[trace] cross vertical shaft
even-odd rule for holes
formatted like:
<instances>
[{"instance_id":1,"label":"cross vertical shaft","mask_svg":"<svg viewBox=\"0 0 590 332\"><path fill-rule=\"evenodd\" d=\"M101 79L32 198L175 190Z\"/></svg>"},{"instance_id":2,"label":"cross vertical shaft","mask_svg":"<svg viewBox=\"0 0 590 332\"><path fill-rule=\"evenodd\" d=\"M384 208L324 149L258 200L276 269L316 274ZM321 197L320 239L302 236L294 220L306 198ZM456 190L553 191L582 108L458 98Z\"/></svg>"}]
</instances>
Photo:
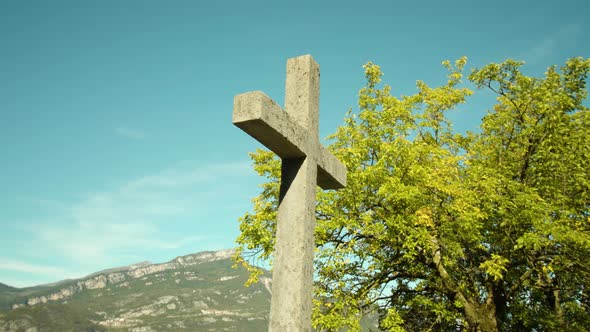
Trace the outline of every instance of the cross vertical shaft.
<instances>
[{"instance_id":1,"label":"cross vertical shaft","mask_svg":"<svg viewBox=\"0 0 590 332\"><path fill-rule=\"evenodd\" d=\"M282 163L281 182L275 248L275 260L273 268L273 281L269 331L311 331L311 312L313 288L313 252L315 248L314 236L315 220L315 193L317 182L317 162L312 156L308 155L302 158L283 158ZM301 57L288 60L286 85L285 108L288 115L306 130L311 142L318 142L319 80L319 67L311 57Z\"/></svg>"}]
</instances>

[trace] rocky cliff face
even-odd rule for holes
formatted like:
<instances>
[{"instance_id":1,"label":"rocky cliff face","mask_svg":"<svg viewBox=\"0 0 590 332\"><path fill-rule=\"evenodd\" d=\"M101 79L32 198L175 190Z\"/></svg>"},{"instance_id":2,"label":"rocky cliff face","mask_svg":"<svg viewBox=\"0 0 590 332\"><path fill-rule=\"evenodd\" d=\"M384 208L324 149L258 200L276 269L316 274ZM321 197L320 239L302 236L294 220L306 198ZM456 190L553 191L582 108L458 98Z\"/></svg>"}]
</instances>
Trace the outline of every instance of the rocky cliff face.
<instances>
[{"instance_id":1,"label":"rocky cliff face","mask_svg":"<svg viewBox=\"0 0 590 332\"><path fill-rule=\"evenodd\" d=\"M206 252L178 257L169 262L160 264L149 264L149 262L144 262L126 267L111 269L119 272L91 274L91 277L78 281L74 284L60 289L58 291L45 296L34 297L27 299L26 305L30 306L51 301L58 301L66 299L84 290L89 290L105 288L107 284L114 285L121 283L127 279L137 279L142 277L160 272L181 268L218 260L229 259L235 253L235 249L229 249L213 252ZM15 304L11 307L15 309L23 306L23 304Z\"/></svg>"},{"instance_id":2,"label":"rocky cliff face","mask_svg":"<svg viewBox=\"0 0 590 332\"><path fill-rule=\"evenodd\" d=\"M178 257L168 262L159 264L139 264L97 272L85 278L58 283L55 287L41 290L13 305L13 310L0 311L0 331L110 331L165 331L169 330L206 331L234 330L245 331L266 330L270 298L270 279L268 274L262 276L260 283L247 288L243 286L247 278L247 271L241 268L233 269L230 257L234 254L233 250L214 251Z\"/></svg>"}]
</instances>

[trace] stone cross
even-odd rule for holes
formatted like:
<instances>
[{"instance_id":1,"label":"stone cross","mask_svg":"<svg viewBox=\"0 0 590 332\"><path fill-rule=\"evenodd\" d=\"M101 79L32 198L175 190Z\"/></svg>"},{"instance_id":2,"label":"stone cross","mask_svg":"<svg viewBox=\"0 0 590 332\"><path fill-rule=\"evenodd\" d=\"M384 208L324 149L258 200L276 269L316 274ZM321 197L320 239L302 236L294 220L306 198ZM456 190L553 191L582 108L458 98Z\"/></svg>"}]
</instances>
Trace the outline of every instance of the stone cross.
<instances>
[{"instance_id":1,"label":"stone cross","mask_svg":"<svg viewBox=\"0 0 590 332\"><path fill-rule=\"evenodd\" d=\"M319 143L318 122L319 104L319 66L309 54L287 60L287 70L285 104L285 111L276 103L263 93L258 91L237 95L234 100L233 123L278 155L282 159L281 178L274 260L272 294L269 331L281 332L298 331L311 331L311 312L313 289L313 255L315 247L314 235L316 199L316 186L326 189L339 189L346 185L346 168L335 156Z\"/></svg>"}]
</instances>

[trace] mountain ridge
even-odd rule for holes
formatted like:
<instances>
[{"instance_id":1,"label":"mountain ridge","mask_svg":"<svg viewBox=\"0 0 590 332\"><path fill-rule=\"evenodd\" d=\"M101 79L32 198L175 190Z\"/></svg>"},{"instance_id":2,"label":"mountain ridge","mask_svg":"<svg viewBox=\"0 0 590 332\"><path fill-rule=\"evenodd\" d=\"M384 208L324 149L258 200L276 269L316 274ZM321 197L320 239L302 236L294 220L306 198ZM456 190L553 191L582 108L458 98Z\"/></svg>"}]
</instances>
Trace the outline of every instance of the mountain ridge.
<instances>
[{"instance_id":1,"label":"mountain ridge","mask_svg":"<svg viewBox=\"0 0 590 332\"><path fill-rule=\"evenodd\" d=\"M29 289L39 287L61 288L56 292L52 292L49 296L44 295L28 298L26 303L16 303L11 306L12 310L25 305L30 306L51 301L57 301L66 299L73 296L81 291L85 289L96 289L105 288L107 283L112 284L118 284L129 277L133 278L137 278L158 272L174 269L183 265L194 265L206 262L224 259L228 259L235 253L235 249L225 249L217 251L207 251L179 256L167 262L152 264L147 261L124 266L107 269L92 273L84 277L73 279L62 280L54 283L24 288L22 289Z\"/></svg>"},{"instance_id":2,"label":"mountain ridge","mask_svg":"<svg viewBox=\"0 0 590 332\"><path fill-rule=\"evenodd\" d=\"M249 272L242 267L235 268L231 257L235 252L235 248L178 256L167 262L152 264L142 263L98 271L82 278L57 282L51 286L44 285L20 289L8 286L0 288L0 331L136 331L202 331L236 330L243 331L256 331L266 329L270 304L270 275L267 270L261 277L260 282L248 288L244 287Z\"/></svg>"}]
</instances>

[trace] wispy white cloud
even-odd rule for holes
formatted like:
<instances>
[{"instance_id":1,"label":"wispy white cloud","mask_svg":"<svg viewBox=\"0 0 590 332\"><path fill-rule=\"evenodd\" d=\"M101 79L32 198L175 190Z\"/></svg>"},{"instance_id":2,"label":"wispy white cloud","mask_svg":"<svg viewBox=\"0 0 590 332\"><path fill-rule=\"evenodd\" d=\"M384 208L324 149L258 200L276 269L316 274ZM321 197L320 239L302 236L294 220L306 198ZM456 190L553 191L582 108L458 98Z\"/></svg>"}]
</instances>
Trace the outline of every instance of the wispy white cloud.
<instances>
[{"instance_id":1,"label":"wispy white cloud","mask_svg":"<svg viewBox=\"0 0 590 332\"><path fill-rule=\"evenodd\" d=\"M117 127L116 129L115 127L115 132L125 137L135 140L140 140L145 138L145 135L143 131L126 127Z\"/></svg>"},{"instance_id":2,"label":"wispy white cloud","mask_svg":"<svg viewBox=\"0 0 590 332\"><path fill-rule=\"evenodd\" d=\"M244 162L201 165L185 162L174 166L155 174L133 179L108 191L92 193L74 203L52 204L54 210L49 220L29 227L37 247L53 252L60 257L65 258L77 266L96 266L107 267L121 262L115 262L113 258L127 256L127 261L135 259L146 259L137 255L137 251L164 251L178 249L199 247L199 242L206 246L206 242L215 241L215 234L206 231L212 224L209 216L223 210L229 196L236 193L236 187L232 185L232 177L245 178L252 171L249 162ZM192 233L182 229L189 221L201 223L202 233Z\"/></svg>"}]
</instances>

